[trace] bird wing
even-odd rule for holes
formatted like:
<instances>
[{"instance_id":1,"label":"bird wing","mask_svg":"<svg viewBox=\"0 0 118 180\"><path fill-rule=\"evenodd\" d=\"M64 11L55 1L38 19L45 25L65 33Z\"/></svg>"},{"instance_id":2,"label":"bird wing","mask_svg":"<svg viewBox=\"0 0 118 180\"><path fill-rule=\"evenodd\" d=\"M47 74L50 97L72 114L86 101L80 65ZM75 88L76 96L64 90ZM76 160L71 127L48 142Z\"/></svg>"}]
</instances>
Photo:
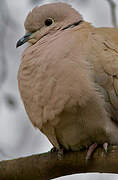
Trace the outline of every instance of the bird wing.
<instances>
[{"instance_id":1,"label":"bird wing","mask_svg":"<svg viewBox=\"0 0 118 180\"><path fill-rule=\"evenodd\" d=\"M113 119L118 121L118 37L118 29L114 28L95 28L95 31L90 33L90 37L91 51L88 59L91 61L94 67L95 75L94 75L95 80L100 86L102 93L104 93L104 96L108 106Z\"/></svg>"}]
</instances>

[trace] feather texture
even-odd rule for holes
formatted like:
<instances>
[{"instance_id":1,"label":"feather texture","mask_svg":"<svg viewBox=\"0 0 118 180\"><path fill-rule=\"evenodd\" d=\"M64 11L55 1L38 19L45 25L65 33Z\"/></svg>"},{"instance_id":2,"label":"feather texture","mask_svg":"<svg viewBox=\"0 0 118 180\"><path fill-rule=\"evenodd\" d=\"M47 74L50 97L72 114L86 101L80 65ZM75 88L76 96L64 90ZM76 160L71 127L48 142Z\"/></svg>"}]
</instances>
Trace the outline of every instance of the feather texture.
<instances>
[{"instance_id":1,"label":"feather texture","mask_svg":"<svg viewBox=\"0 0 118 180\"><path fill-rule=\"evenodd\" d=\"M18 74L18 83L21 96L28 115L33 124L41 130L48 138L53 145L58 149L62 147L68 150L70 149L76 151L83 147L87 147L94 142L101 144L107 141L108 142L114 144L118 144L118 129L117 129L118 113L118 39L117 41L118 30L113 28L94 28L91 24L84 22L74 27L61 30L66 26L77 21L82 20L82 18L80 14L70 6L64 3L54 3L34 8L29 14L25 22L25 27L28 32L33 32L32 38L28 41L33 44L26 48L23 53L21 63ZM45 19L52 17L55 21L51 26L47 27L44 25Z\"/></svg>"}]
</instances>

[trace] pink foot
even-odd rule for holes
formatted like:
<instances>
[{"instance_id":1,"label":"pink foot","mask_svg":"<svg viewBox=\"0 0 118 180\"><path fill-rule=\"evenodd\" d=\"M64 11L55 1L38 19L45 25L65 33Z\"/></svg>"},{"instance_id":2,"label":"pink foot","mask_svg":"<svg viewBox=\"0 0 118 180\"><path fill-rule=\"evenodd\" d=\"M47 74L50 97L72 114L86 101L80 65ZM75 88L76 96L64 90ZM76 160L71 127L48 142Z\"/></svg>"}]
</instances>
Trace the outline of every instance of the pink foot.
<instances>
[{"instance_id":1,"label":"pink foot","mask_svg":"<svg viewBox=\"0 0 118 180\"><path fill-rule=\"evenodd\" d=\"M89 159L90 159L92 154L98 145L96 144L98 143L93 143L95 144L92 144L89 148L87 152L86 159L86 163L87 163Z\"/></svg>"},{"instance_id":2,"label":"pink foot","mask_svg":"<svg viewBox=\"0 0 118 180\"><path fill-rule=\"evenodd\" d=\"M95 143L93 144L89 147L89 148L87 152L86 159L86 164L88 161L91 157L93 152L94 152L98 145L99 144ZM106 141L103 145L103 148L107 154L108 148L108 143Z\"/></svg>"}]
</instances>

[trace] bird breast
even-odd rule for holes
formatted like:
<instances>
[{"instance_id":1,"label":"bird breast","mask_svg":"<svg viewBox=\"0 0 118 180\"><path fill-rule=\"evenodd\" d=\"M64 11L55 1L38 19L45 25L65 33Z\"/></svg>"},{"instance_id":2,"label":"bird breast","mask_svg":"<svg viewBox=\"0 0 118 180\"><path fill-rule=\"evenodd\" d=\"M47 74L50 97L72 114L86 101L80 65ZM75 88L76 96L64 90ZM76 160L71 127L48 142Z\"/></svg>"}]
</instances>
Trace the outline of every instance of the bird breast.
<instances>
[{"instance_id":1,"label":"bird breast","mask_svg":"<svg viewBox=\"0 0 118 180\"><path fill-rule=\"evenodd\" d=\"M83 54L81 49L85 49L86 44L83 43L82 34L78 35L77 31L74 31L73 36L71 36L71 31L67 32L65 31L64 33L55 35L50 38L50 42L46 37L40 41L33 45L27 48L24 52L22 57L22 61L21 65L19 69L18 78L20 92L26 109L31 119L34 123L39 125L39 118L43 122L54 119L56 115L63 111L64 108L69 108L77 104L83 106L90 97L93 96L94 86L91 79L91 70L89 65L85 58L87 53ZM84 38L86 33L83 33ZM79 40L81 43L78 44Z\"/></svg>"}]
</instances>

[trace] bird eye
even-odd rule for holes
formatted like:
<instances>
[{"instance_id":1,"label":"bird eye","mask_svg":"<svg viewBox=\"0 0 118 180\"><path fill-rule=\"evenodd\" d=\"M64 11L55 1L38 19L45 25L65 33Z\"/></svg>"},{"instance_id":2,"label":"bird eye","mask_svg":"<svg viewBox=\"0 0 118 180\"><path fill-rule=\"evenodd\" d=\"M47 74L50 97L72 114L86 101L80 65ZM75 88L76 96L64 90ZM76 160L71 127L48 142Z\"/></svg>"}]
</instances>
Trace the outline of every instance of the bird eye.
<instances>
[{"instance_id":1,"label":"bird eye","mask_svg":"<svg viewBox=\"0 0 118 180\"><path fill-rule=\"evenodd\" d=\"M45 25L48 26L49 26L55 21L51 18L49 18L45 20Z\"/></svg>"}]
</instances>

